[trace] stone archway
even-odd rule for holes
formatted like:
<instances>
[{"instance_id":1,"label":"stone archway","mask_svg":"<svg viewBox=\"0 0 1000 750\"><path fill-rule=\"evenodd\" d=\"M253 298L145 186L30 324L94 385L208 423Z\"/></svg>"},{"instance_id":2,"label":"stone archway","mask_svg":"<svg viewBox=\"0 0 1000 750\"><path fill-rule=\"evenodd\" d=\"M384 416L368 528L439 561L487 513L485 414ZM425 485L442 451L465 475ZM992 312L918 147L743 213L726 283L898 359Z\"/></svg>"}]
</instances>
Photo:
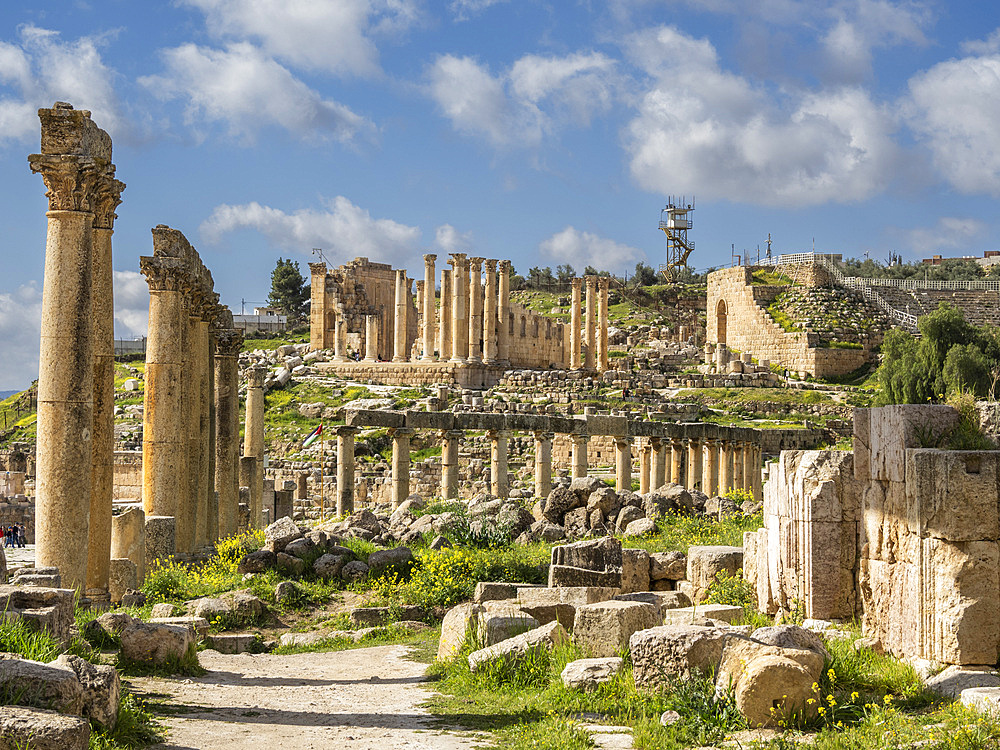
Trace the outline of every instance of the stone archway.
<instances>
[{"instance_id":1,"label":"stone archway","mask_svg":"<svg viewBox=\"0 0 1000 750\"><path fill-rule=\"evenodd\" d=\"M727 344L727 318L728 316L726 303L724 299L720 299L718 303L716 311L717 325L717 343L722 344Z\"/></svg>"}]
</instances>

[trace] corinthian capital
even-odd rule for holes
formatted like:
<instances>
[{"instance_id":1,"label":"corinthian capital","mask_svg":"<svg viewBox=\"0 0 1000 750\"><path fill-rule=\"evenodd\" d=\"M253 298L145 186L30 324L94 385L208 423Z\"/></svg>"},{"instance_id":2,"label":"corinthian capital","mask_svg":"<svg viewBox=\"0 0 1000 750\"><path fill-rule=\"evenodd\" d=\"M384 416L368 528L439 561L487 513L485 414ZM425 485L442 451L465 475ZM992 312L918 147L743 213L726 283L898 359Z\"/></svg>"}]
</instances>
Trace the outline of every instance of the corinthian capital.
<instances>
[{"instance_id":1,"label":"corinthian capital","mask_svg":"<svg viewBox=\"0 0 1000 750\"><path fill-rule=\"evenodd\" d=\"M263 388L267 372L267 368L260 366L252 366L247 370L248 388Z\"/></svg>"},{"instance_id":2,"label":"corinthian capital","mask_svg":"<svg viewBox=\"0 0 1000 750\"><path fill-rule=\"evenodd\" d=\"M36 154L29 156L29 165L32 171L41 174L47 188L46 196L49 200L49 211L59 210L89 212L93 211L96 184L100 173L99 164L93 159L71 155L44 155Z\"/></svg>"},{"instance_id":3,"label":"corinthian capital","mask_svg":"<svg viewBox=\"0 0 1000 750\"><path fill-rule=\"evenodd\" d=\"M150 291L165 291L180 292L185 282L182 270L182 264L175 259L163 258L158 258L150 256L140 256L140 271L146 278Z\"/></svg>"},{"instance_id":4,"label":"corinthian capital","mask_svg":"<svg viewBox=\"0 0 1000 750\"><path fill-rule=\"evenodd\" d=\"M244 336L241 330L233 328L220 328L215 331L216 351L216 356L237 356L241 348Z\"/></svg>"},{"instance_id":5,"label":"corinthian capital","mask_svg":"<svg viewBox=\"0 0 1000 750\"><path fill-rule=\"evenodd\" d=\"M114 178L115 169L114 165L110 165L100 176L96 183L94 197L92 203L94 214L93 228L98 229L113 229L114 221L116 217L115 210L122 202L121 195L126 186L123 182Z\"/></svg>"}]
</instances>

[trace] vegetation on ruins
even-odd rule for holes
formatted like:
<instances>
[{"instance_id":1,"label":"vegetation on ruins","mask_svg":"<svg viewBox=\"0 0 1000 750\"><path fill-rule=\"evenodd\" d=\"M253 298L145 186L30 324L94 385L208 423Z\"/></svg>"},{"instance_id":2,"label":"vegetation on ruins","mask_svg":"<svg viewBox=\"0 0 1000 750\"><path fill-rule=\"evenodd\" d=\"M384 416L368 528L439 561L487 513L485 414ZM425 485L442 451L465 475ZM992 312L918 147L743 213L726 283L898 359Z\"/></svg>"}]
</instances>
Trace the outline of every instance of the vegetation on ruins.
<instances>
[{"instance_id":1,"label":"vegetation on ruins","mask_svg":"<svg viewBox=\"0 0 1000 750\"><path fill-rule=\"evenodd\" d=\"M1000 276L1000 265L985 267L970 259L944 259L938 264L933 264L918 262L884 265L873 259L864 259L852 258L842 261L841 268L844 275L868 278L880 278L905 280L956 281L974 280L988 278L993 279Z\"/></svg>"},{"instance_id":2,"label":"vegetation on ruins","mask_svg":"<svg viewBox=\"0 0 1000 750\"><path fill-rule=\"evenodd\" d=\"M280 310L291 319L301 318L304 312L306 303L310 297L310 291L307 283L300 271L298 262L289 259L278 258L275 268L271 274L271 289L268 299L268 304Z\"/></svg>"}]
</instances>

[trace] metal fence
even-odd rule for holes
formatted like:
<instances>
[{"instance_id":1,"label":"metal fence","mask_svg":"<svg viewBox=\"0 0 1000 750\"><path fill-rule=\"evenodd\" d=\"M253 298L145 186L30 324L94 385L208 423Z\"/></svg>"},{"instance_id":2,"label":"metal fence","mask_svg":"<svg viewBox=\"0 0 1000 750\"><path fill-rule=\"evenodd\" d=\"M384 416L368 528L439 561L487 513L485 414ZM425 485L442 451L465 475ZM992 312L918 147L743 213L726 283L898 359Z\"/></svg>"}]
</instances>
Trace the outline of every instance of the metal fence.
<instances>
[{"instance_id":1,"label":"metal fence","mask_svg":"<svg viewBox=\"0 0 1000 750\"><path fill-rule=\"evenodd\" d=\"M114 352L115 356L121 356L135 354L144 354L146 350L146 336L138 339L114 339Z\"/></svg>"}]
</instances>

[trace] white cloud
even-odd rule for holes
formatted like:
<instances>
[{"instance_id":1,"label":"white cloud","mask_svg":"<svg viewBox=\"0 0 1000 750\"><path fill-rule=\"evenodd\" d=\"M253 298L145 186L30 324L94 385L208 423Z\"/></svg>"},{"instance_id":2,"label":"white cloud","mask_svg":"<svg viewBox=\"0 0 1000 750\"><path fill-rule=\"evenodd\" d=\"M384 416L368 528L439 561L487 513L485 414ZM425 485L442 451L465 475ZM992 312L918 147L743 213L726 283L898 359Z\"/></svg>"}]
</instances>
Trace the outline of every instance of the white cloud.
<instances>
[{"instance_id":1,"label":"white cloud","mask_svg":"<svg viewBox=\"0 0 1000 750\"><path fill-rule=\"evenodd\" d=\"M645 253L638 249L588 232L578 230L570 225L539 244L541 254L558 263L569 263L580 271L588 265L593 266L599 270L619 270L645 257Z\"/></svg>"},{"instance_id":2,"label":"white cloud","mask_svg":"<svg viewBox=\"0 0 1000 750\"><path fill-rule=\"evenodd\" d=\"M334 73L367 76L378 74L380 70L378 50L370 36L401 30L413 24L418 18L417 4L412 0L181 0L186 4L205 12L209 32L226 40L254 40L269 54L297 67Z\"/></svg>"},{"instance_id":3,"label":"white cloud","mask_svg":"<svg viewBox=\"0 0 1000 750\"><path fill-rule=\"evenodd\" d=\"M415 257L421 233L419 228L405 225L389 219L375 219L365 210L357 206L344 196L325 201L325 210L300 209L290 213L254 202L242 205L218 205L199 229L210 242L217 242L227 233L249 229L263 234L273 246L304 254L314 247L322 247L326 256L335 264L343 263L360 255L398 265Z\"/></svg>"},{"instance_id":4,"label":"white cloud","mask_svg":"<svg viewBox=\"0 0 1000 750\"><path fill-rule=\"evenodd\" d=\"M559 127L588 124L593 114L609 111L616 97L619 80L613 60L600 53L578 53L562 57L523 56L507 71L496 76L472 57L439 56L428 70L429 94L460 133L483 137L495 146L534 146Z\"/></svg>"},{"instance_id":5,"label":"white cloud","mask_svg":"<svg viewBox=\"0 0 1000 750\"><path fill-rule=\"evenodd\" d=\"M472 16L476 15L493 6L507 2L509 0L452 0L450 7L455 16L455 21L468 21Z\"/></svg>"},{"instance_id":6,"label":"white cloud","mask_svg":"<svg viewBox=\"0 0 1000 750\"><path fill-rule=\"evenodd\" d=\"M916 3L895 3L884 0L857 0L833 11L836 17L834 24L821 39L828 74L841 83L857 83L871 75L873 50L904 44L922 46L928 44L922 28L929 23L929 13L924 5Z\"/></svg>"},{"instance_id":7,"label":"white cloud","mask_svg":"<svg viewBox=\"0 0 1000 750\"><path fill-rule=\"evenodd\" d=\"M438 247L446 253L468 252L472 246L472 232L461 233L456 228L449 224L445 224L437 227L435 242Z\"/></svg>"},{"instance_id":8,"label":"white cloud","mask_svg":"<svg viewBox=\"0 0 1000 750\"><path fill-rule=\"evenodd\" d=\"M125 339L146 336L148 329L149 294L147 282L142 274L132 271L113 271L114 325L115 337Z\"/></svg>"},{"instance_id":9,"label":"white cloud","mask_svg":"<svg viewBox=\"0 0 1000 750\"><path fill-rule=\"evenodd\" d=\"M913 251L922 255L958 248L968 248L971 244L985 236L989 230L986 223L975 218L949 217L941 217L933 227L921 227L900 231L903 237Z\"/></svg>"},{"instance_id":10,"label":"white cloud","mask_svg":"<svg viewBox=\"0 0 1000 750\"><path fill-rule=\"evenodd\" d=\"M965 193L987 193L1000 196L1000 53L993 53L944 61L910 79L906 110L910 126L921 140L929 147L935 167L956 188Z\"/></svg>"},{"instance_id":11,"label":"white cloud","mask_svg":"<svg viewBox=\"0 0 1000 750\"><path fill-rule=\"evenodd\" d=\"M633 177L642 188L661 193L682 193L766 205L789 207L860 200L881 191L890 180L897 149L892 138L894 119L860 88L847 87L811 92L784 92L781 98L739 76L721 69L713 46L705 40L695 40L668 26L638 34L630 41L629 52L652 79L637 108L637 116L628 124L625 138Z\"/></svg>"},{"instance_id":12,"label":"white cloud","mask_svg":"<svg viewBox=\"0 0 1000 750\"><path fill-rule=\"evenodd\" d=\"M38 376L41 320L41 289L32 281L12 292L0 292L0 359L4 364L0 374L0 390L25 389Z\"/></svg>"},{"instance_id":13,"label":"white cloud","mask_svg":"<svg viewBox=\"0 0 1000 750\"><path fill-rule=\"evenodd\" d=\"M323 99L320 94L295 77L290 71L249 43L230 44L223 50L202 47L189 43L161 52L167 67L165 74L140 78L140 82L162 98L187 100L186 117L191 125L201 120L225 123L231 135L250 141L263 126L279 126L305 138L328 137L345 143L375 130L369 121L338 102Z\"/></svg>"},{"instance_id":14,"label":"white cloud","mask_svg":"<svg viewBox=\"0 0 1000 750\"><path fill-rule=\"evenodd\" d=\"M0 140L20 141L38 137L39 127L37 109L50 106L57 101L68 101L78 108L90 110L96 123L115 137L128 135L129 125L123 115L113 86L114 72L104 64L98 49L102 41L99 37L81 37L73 41L63 41L58 32L28 25L19 28L19 43L0 42Z\"/></svg>"}]
</instances>

